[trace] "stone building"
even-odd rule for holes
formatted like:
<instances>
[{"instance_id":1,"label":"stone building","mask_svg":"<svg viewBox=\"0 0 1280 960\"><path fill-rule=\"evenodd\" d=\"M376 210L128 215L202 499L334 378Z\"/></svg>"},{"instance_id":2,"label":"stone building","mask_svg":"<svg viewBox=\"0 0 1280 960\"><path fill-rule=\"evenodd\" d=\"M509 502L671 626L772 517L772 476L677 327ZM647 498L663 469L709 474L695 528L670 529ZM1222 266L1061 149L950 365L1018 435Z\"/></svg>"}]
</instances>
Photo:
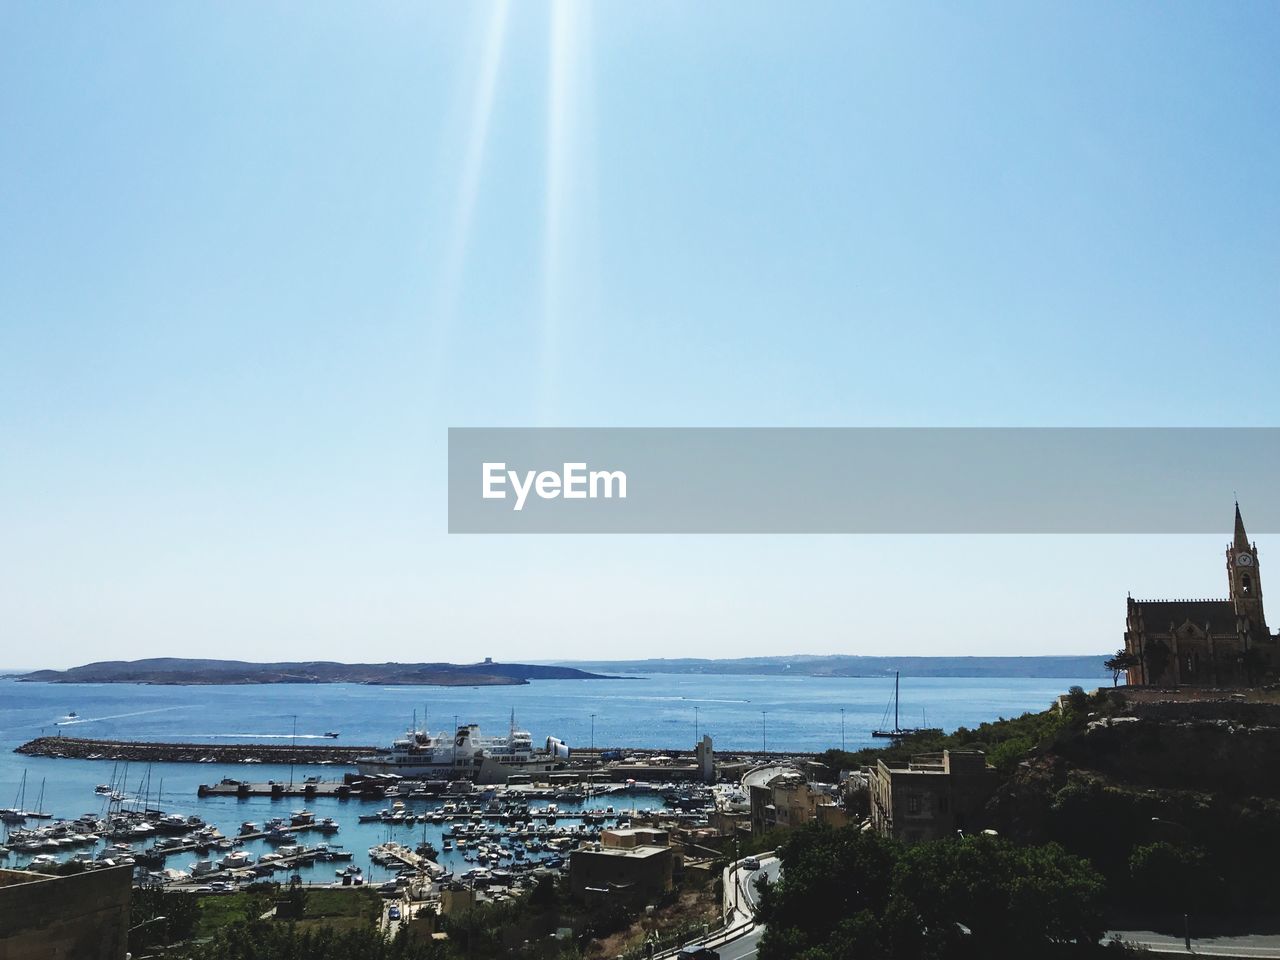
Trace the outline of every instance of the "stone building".
<instances>
[{"instance_id":1,"label":"stone building","mask_svg":"<svg viewBox=\"0 0 1280 960\"><path fill-rule=\"evenodd\" d=\"M1141 600L1128 597L1124 643L1133 665L1128 668L1129 685L1173 686L1177 685L1232 686L1256 683L1261 675L1274 669L1279 660L1280 639L1271 635L1265 621L1257 547L1248 540L1238 503L1235 510L1234 535L1225 552L1229 596L1224 599L1186 600Z\"/></svg>"},{"instance_id":2,"label":"stone building","mask_svg":"<svg viewBox=\"0 0 1280 960\"><path fill-rule=\"evenodd\" d=\"M751 832L756 835L778 828L790 829L818 820L834 826L841 825L845 821L843 808L837 806L834 796L821 786L810 783L798 770L789 766L772 765L754 769L743 775L742 785L749 798Z\"/></svg>"},{"instance_id":3,"label":"stone building","mask_svg":"<svg viewBox=\"0 0 1280 960\"><path fill-rule=\"evenodd\" d=\"M121 866L68 876L52 876L26 871L0 870L0 960L125 960L129 930L132 866Z\"/></svg>"},{"instance_id":4,"label":"stone building","mask_svg":"<svg viewBox=\"0 0 1280 960\"><path fill-rule=\"evenodd\" d=\"M917 755L905 764L889 764L881 759L868 775L872 827L880 833L910 842L938 839L962 831L972 831L981 827L983 810L996 785L996 772L986 761L984 754L976 751L944 751L940 754Z\"/></svg>"},{"instance_id":5,"label":"stone building","mask_svg":"<svg viewBox=\"0 0 1280 960\"><path fill-rule=\"evenodd\" d=\"M654 898L673 889L677 853L669 844L669 834L663 830L638 828L629 830L607 830L602 833L600 843L574 849L571 854L569 875L571 895L576 899L590 903L605 900L621 900L633 902Z\"/></svg>"}]
</instances>

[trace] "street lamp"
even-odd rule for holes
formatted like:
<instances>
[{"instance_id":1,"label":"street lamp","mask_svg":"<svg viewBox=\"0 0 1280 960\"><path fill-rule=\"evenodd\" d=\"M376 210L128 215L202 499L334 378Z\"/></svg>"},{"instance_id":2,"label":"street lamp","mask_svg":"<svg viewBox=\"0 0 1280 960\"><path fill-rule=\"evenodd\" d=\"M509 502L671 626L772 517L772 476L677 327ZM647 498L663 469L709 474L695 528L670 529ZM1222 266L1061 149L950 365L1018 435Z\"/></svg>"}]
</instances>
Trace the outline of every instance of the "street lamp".
<instances>
[{"instance_id":1,"label":"street lamp","mask_svg":"<svg viewBox=\"0 0 1280 960\"><path fill-rule=\"evenodd\" d=\"M699 722L699 707L695 705L694 709L695 713L695 746L698 742Z\"/></svg>"},{"instance_id":2,"label":"street lamp","mask_svg":"<svg viewBox=\"0 0 1280 960\"><path fill-rule=\"evenodd\" d=\"M842 752L845 751L845 707L840 707L841 723L841 748Z\"/></svg>"},{"instance_id":3,"label":"street lamp","mask_svg":"<svg viewBox=\"0 0 1280 960\"><path fill-rule=\"evenodd\" d=\"M762 753L767 752L767 711L762 711Z\"/></svg>"},{"instance_id":4,"label":"street lamp","mask_svg":"<svg viewBox=\"0 0 1280 960\"><path fill-rule=\"evenodd\" d=\"M590 716L591 722L591 749L594 753L594 722L596 714L592 713Z\"/></svg>"}]
</instances>

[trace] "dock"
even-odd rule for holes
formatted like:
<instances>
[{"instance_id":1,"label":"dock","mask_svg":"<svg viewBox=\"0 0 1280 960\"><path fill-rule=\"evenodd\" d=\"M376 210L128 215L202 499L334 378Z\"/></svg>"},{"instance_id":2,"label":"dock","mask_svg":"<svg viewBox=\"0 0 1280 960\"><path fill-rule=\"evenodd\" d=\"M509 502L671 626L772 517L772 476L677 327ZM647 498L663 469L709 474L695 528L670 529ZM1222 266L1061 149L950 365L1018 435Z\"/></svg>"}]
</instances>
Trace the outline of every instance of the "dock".
<instances>
[{"instance_id":1,"label":"dock","mask_svg":"<svg viewBox=\"0 0 1280 960\"><path fill-rule=\"evenodd\" d=\"M308 800L318 797L326 797L340 799L381 799L385 797L388 784L384 781L367 780L343 781L296 780L292 782L269 781L265 782L251 782L225 778L217 783L200 785L196 794L200 797L227 797L238 798L261 797L281 798L288 797L301 797Z\"/></svg>"},{"instance_id":2,"label":"dock","mask_svg":"<svg viewBox=\"0 0 1280 960\"><path fill-rule=\"evenodd\" d=\"M173 855L195 852L199 852L202 848L207 849L213 845L207 842L199 843L194 842L166 847L157 852L166 857ZM261 830L248 833L243 833L232 836L223 836L217 839L226 840L250 841L266 838L269 832L265 830ZM310 824L294 825L283 827L281 831L293 835L320 829L319 824Z\"/></svg>"}]
</instances>

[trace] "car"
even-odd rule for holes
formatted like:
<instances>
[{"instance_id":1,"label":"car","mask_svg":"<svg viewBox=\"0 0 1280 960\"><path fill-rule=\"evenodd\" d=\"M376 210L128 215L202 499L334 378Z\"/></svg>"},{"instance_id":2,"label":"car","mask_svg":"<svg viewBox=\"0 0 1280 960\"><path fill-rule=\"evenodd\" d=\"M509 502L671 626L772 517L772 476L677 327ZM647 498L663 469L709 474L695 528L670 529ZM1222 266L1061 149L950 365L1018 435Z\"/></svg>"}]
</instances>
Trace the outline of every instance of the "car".
<instances>
[{"instance_id":1,"label":"car","mask_svg":"<svg viewBox=\"0 0 1280 960\"><path fill-rule=\"evenodd\" d=\"M760 863L757 857L746 857L741 863L742 870L753 871L760 869Z\"/></svg>"},{"instance_id":2,"label":"car","mask_svg":"<svg viewBox=\"0 0 1280 960\"><path fill-rule=\"evenodd\" d=\"M393 921L399 921L401 918L401 912L399 906L393 905L389 907L388 914L388 918Z\"/></svg>"},{"instance_id":3,"label":"car","mask_svg":"<svg viewBox=\"0 0 1280 960\"><path fill-rule=\"evenodd\" d=\"M687 945L681 949L677 960L719 960L719 953L705 946L699 945Z\"/></svg>"}]
</instances>

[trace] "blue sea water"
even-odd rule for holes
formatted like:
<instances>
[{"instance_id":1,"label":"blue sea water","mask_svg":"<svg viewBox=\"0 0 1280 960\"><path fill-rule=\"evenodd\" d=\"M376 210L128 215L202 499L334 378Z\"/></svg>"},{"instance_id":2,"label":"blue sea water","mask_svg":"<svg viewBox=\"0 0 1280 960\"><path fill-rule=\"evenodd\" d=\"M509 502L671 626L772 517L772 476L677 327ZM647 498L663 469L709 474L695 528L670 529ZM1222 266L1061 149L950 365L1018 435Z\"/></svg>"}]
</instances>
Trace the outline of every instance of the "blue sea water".
<instances>
[{"instance_id":1,"label":"blue sea water","mask_svg":"<svg viewBox=\"0 0 1280 960\"><path fill-rule=\"evenodd\" d=\"M200 742L289 742L296 725L298 743L322 743L325 731L340 731L339 745L387 745L417 718L435 731L449 730L455 721L480 723L483 732L504 732L512 712L537 743L554 735L575 746L690 748L698 732L712 735L717 751L756 749L818 751L843 743L850 749L874 744L869 732L881 724L892 690L892 679L658 674L627 680L555 680L508 687L398 687L351 684L222 686L68 685L0 681L0 806L11 806L25 770L29 808L43 787L44 808L61 818L102 811L103 801L92 789L112 776L111 762L25 757L12 750L39 735ZM1098 679L903 678L900 702L902 724L956 728L1045 708L1072 684L1095 688ZM229 776L257 781L289 779L289 769L267 765L155 764L150 771L152 795L163 785L162 807L172 812L198 814L231 836L245 819L261 822L302 806L302 798L196 799L197 786ZM372 878L389 875L368 863L367 848L390 837L411 846L423 836L422 826L396 828L356 822L358 813L377 809L373 804L321 798L308 805L319 816L334 816L343 826L332 842L344 845ZM341 777L340 767L297 767L292 776ZM322 863L301 871L308 880L331 881L334 866ZM643 796L612 801L621 808L658 802ZM439 847L441 826L428 825L426 836ZM190 857L176 856L168 866L187 870ZM146 771L135 767L128 777L133 788ZM247 849L256 855L267 849L252 843Z\"/></svg>"}]
</instances>

